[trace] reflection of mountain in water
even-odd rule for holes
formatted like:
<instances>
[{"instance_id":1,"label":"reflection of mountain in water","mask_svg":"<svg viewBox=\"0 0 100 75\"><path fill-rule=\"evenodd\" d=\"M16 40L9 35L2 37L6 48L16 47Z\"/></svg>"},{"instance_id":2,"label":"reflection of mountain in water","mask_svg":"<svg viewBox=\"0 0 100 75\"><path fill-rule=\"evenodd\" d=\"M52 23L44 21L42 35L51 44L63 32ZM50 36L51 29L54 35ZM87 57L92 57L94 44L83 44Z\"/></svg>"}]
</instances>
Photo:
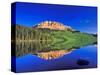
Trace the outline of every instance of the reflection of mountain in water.
<instances>
[{"instance_id":1,"label":"reflection of mountain in water","mask_svg":"<svg viewBox=\"0 0 100 75\"><path fill-rule=\"evenodd\" d=\"M19 57L29 54L32 54L44 59L48 60L51 59L55 59L63 56L63 55L71 53L72 51L83 46L85 46L85 44L80 45L74 44L70 43L72 42L69 43L65 42L67 43L62 42L64 43L57 43L59 44L55 43L57 44L54 43L54 44L49 41L45 41L43 42L38 41L36 42L17 42L16 45L16 56Z\"/></svg>"},{"instance_id":2,"label":"reflection of mountain in water","mask_svg":"<svg viewBox=\"0 0 100 75\"><path fill-rule=\"evenodd\" d=\"M68 50L62 50L54 51L56 50L52 51L52 50L48 52L43 52L37 53L37 56L47 60L51 59L55 59L61 57L66 54L68 54L72 52L70 49L70 51ZM72 50L73 50L73 49L72 48Z\"/></svg>"},{"instance_id":3,"label":"reflection of mountain in water","mask_svg":"<svg viewBox=\"0 0 100 75\"><path fill-rule=\"evenodd\" d=\"M51 46L49 42L43 42L45 43L41 42L43 43L39 42L19 42L17 43L16 44L16 55L17 57L25 55L30 53L38 56L42 58L48 58L48 60L50 56L50 58L53 57L51 58L56 58L68 53L69 53L74 49L70 48L70 49L65 48L65 49L61 47L55 48L55 45L53 48L52 45ZM48 57L45 57L46 56Z\"/></svg>"}]
</instances>

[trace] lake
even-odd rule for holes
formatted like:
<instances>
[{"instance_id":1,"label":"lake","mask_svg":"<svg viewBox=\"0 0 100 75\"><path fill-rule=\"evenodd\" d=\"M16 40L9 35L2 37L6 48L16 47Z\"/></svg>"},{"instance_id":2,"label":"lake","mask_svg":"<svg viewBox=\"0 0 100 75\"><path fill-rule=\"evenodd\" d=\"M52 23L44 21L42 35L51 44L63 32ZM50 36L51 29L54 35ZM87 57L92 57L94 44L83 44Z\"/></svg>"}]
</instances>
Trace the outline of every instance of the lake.
<instances>
[{"instance_id":1,"label":"lake","mask_svg":"<svg viewBox=\"0 0 100 75\"><path fill-rule=\"evenodd\" d=\"M54 49L48 48L48 46L41 47L38 49L44 49L44 48L48 50L46 51L47 50L42 51L37 49L37 47L39 47L39 45L37 46L33 46L35 45L28 43L24 44L20 43L15 45L17 46L16 49L17 51L16 55L17 53L16 62L16 72L27 72L31 71L29 72L39 71L43 71L58 70L74 69L90 68L96 68L97 66L97 45L89 45L81 47L75 48L76 47L68 49L66 49L68 48L56 50Z\"/></svg>"}]
</instances>

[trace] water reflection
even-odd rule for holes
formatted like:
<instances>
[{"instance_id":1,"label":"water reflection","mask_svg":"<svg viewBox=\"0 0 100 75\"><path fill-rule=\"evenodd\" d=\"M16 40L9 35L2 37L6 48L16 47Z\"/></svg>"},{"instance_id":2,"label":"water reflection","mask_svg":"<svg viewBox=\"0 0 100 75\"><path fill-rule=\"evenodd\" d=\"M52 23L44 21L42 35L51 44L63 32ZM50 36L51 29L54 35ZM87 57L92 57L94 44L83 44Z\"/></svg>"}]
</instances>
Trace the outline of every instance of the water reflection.
<instances>
[{"instance_id":1,"label":"water reflection","mask_svg":"<svg viewBox=\"0 0 100 75\"><path fill-rule=\"evenodd\" d=\"M61 57L66 54L68 54L72 52L70 49L70 51L68 50L63 50L55 51L57 50L52 50L48 52L43 52L37 53L37 56L47 60L54 59Z\"/></svg>"},{"instance_id":2,"label":"water reflection","mask_svg":"<svg viewBox=\"0 0 100 75\"><path fill-rule=\"evenodd\" d=\"M71 44L72 43L68 44L70 43L64 44L62 46L61 42L59 46L56 44L52 44L50 41L46 42L48 41L43 42L39 41L34 41L36 42L16 42L16 56L19 57L29 54L32 54L37 56L46 60L55 59L56 59L65 55L65 54L69 54L70 53L74 50L76 50L76 49L81 47L85 45L80 45L76 46Z\"/></svg>"}]
</instances>

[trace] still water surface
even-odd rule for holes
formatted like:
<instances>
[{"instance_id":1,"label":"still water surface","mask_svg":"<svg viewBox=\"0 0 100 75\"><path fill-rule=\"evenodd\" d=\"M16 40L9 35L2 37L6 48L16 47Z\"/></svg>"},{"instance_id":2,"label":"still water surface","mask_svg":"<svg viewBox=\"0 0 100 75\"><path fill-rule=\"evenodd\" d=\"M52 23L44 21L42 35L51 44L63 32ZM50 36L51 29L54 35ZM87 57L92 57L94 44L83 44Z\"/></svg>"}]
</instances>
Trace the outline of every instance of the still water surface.
<instances>
[{"instance_id":1,"label":"still water surface","mask_svg":"<svg viewBox=\"0 0 100 75\"><path fill-rule=\"evenodd\" d=\"M88 68L95 68L97 65L97 46L95 45L91 45L80 47L67 48L55 49L55 46L52 50L52 48L50 48L49 44L47 44L43 46L40 44L41 45L36 44L24 43L19 43L17 44L16 45L16 57L17 55L16 62L16 68L17 72L21 72L36 71L42 71L47 70L45 71L52 70L68 69L73 69ZM67 47L66 45L65 47ZM39 46L36 46L37 45Z\"/></svg>"}]
</instances>

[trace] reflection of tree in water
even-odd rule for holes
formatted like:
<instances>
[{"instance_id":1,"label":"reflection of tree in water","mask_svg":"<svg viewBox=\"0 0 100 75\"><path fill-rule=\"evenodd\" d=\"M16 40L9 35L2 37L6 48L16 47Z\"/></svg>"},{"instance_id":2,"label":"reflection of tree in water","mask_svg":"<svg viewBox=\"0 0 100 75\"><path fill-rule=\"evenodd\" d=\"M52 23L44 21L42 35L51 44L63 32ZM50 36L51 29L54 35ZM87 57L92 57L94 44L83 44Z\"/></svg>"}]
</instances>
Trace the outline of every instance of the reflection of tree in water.
<instances>
[{"instance_id":1,"label":"reflection of tree in water","mask_svg":"<svg viewBox=\"0 0 100 75\"><path fill-rule=\"evenodd\" d=\"M56 58L64 55L65 54L66 54L72 51L74 49L70 48L70 49L59 47L57 49L55 45L54 47L50 45L52 44L48 41L47 43L47 41L41 42L37 41L39 42L17 42L16 45L16 56L18 57L28 54L33 54L39 56L39 57L47 59L48 57L48 59L52 58Z\"/></svg>"},{"instance_id":2,"label":"reflection of tree in water","mask_svg":"<svg viewBox=\"0 0 100 75\"><path fill-rule=\"evenodd\" d=\"M78 44L76 43L77 44L74 43L73 45L73 42L68 42L70 43L66 42L60 43L61 42L54 44L56 43L52 43L51 41L37 41L33 42L16 42L16 56L19 57L29 54L37 55L37 56L47 60L51 59L55 59L60 57L66 54L68 54L72 52L72 51L81 47L85 46L85 44L76 45Z\"/></svg>"},{"instance_id":3,"label":"reflection of tree in water","mask_svg":"<svg viewBox=\"0 0 100 75\"><path fill-rule=\"evenodd\" d=\"M17 42L16 45L16 56L18 57L23 56L27 54L31 54L36 55L39 57L46 59L51 59L60 57L64 55L65 54L72 52L73 49L74 51L74 48L70 48L70 49L59 47L56 49L56 48L51 46L51 43L46 41L45 42L41 42L37 41L39 42Z\"/></svg>"},{"instance_id":4,"label":"reflection of tree in water","mask_svg":"<svg viewBox=\"0 0 100 75\"><path fill-rule=\"evenodd\" d=\"M47 48L49 44L49 42L41 42L37 41L39 42L17 42L16 45L16 56L22 56L30 53L35 54L36 54L45 48Z\"/></svg>"}]
</instances>

